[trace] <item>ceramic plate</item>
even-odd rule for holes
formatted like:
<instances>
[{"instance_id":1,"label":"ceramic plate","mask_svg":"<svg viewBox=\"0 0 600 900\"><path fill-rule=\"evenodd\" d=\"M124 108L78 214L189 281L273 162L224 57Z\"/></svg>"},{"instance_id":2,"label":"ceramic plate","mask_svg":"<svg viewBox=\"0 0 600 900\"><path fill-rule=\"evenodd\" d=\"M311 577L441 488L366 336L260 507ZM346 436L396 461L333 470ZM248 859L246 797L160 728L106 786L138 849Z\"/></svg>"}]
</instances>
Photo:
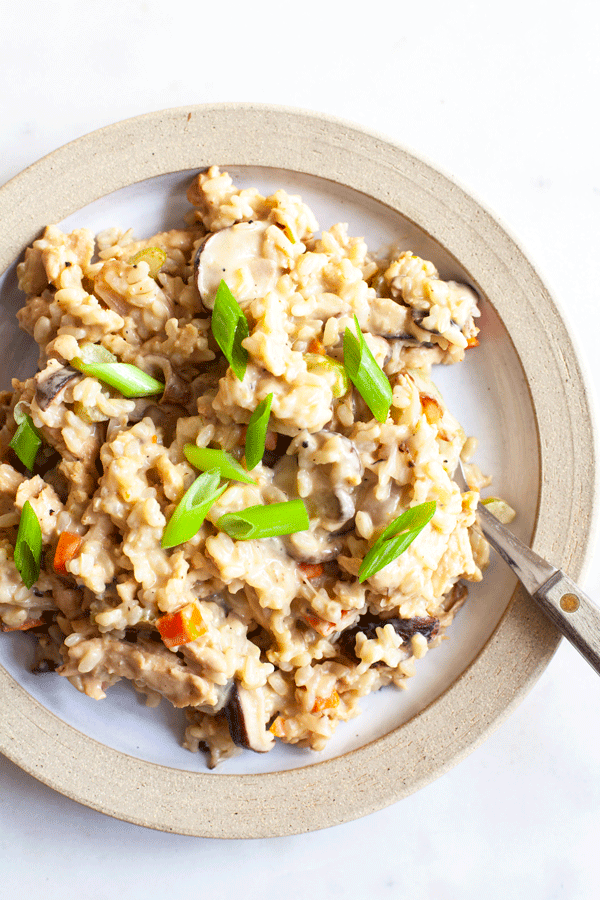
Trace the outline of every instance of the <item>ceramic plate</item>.
<instances>
[{"instance_id":1,"label":"ceramic plate","mask_svg":"<svg viewBox=\"0 0 600 900\"><path fill-rule=\"evenodd\" d=\"M180 224L188 207L184 192L197 171L215 162L228 170L238 186L256 186L266 195L281 187L304 197L324 229L342 220L375 251L396 244L434 261L443 277L469 282L481 296L480 344L459 366L435 368L434 377L454 415L480 442L475 461L493 477L493 490L518 509L514 532L576 578L584 565L592 519L595 476L592 427L583 378L567 329L539 276L507 233L477 202L445 176L397 146L346 123L295 110L233 105L173 109L120 123L80 139L45 158L0 189L0 231L2 388L35 370L36 351L28 337L19 333L13 315L22 301L16 286L15 261L46 224L59 221L63 227L132 227L137 238ZM113 816L161 830L215 837L261 837L313 830L356 818L401 799L438 776L481 742L515 706L543 671L558 644L558 634L521 592L507 569L494 558L482 584L470 589L469 600L451 627L450 640L421 660L408 692L385 689L362 700L363 716L341 726L323 754L282 746L268 755L245 753L209 773L201 756L182 750L183 715L165 703L148 710L127 684L118 684L100 704L76 692L65 679L29 673L32 646L27 634L4 635L0 647L0 750L24 769L66 795Z\"/></svg>"}]
</instances>

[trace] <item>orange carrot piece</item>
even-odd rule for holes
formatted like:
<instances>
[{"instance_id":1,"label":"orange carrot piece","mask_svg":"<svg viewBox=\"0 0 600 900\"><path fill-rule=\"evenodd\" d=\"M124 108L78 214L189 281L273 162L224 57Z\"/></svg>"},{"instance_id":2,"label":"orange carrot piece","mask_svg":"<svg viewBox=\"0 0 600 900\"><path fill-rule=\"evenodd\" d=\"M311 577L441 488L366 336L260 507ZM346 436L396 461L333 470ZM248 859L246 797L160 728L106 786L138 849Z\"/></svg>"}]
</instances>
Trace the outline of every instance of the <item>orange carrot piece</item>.
<instances>
[{"instance_id":1,"label":"orange carrot piece","mask_svg":"<svg viewBox=\"0 0 600 900\"><path fill-rule=\"evenodd\" d=\"M265 449L269 451L275 451L277 444L277 433L271 431L267 431L265 441Z\"/></svg>"},{"instance_id":2,"label":"orange carrot piece","mask_svg":"<svg viewBox=\"0 0 600 900\"><path fill-rule=\"evenodd\" d=\"M54 569L58 574L67 575L66 563L70 561L76 557L81 546L82 540L81 536L77 534L66 531L60 534L54 558Z\"/></svg>"},{"instance_id":3,"label":"orange carrot piece","mask_svg":"<svg viewBox=\"0 0 600 900\"><path fill-rule=\"evenodd\" d=\"M467 338L467 348L478 346L479 344L478 338L474 336Z\"/></svg>"},{"instance_id":4,"label":"orange carrot piece","mask_svg":"<svg viewBox=\"0 0 600 900\"><path fill-rule=\"evenodd\" d=\"M325 356L326 354L325 348L322 342L317 338L313 338L308 345L307 351L311 353Z\"/></svg>"},{"instance_id":5,"label":"orange carrot piece","mask_svg":"<svg viewBox=\"0 0 600 900\"><path fill-rule=\"evenodd\" d=\"M273 722L269 729L270 732L276 737L282 738L285 737L285 731L282 717L278 716Z\"/></svg>"},{"instance_id":6,"label":"orange carrot piece","mask_svg":"<svg viewBox=\"0 0 600 900\"><path fill-rule=\"evenodd\" d=\"M336 624L304 612L303 617L307 624L320 634L323 636L328 636L336 631Z\"/></svg>"},{"instance_id":7,"label":"orange carrot piece","mask_svg":"<svg viewBox=\"0 0 600 900\"><path fill-rule=\"evenodd\" d=\"M326 698L316 697L315 699L315 703L312 709L312 713L318 713L327 709L331 709L335 708L339 705L340 699L338 692L335 689L330 696Z\"/></svg>"},{"instance_id":8,"label":"orange carrot piece","mask_svg":"<svg viewBox=\"0 0 600 900\"><path fill-rule=\"evenodd\" d=\"M43 619L39 618L37 619L30 619L25 621L22 625L16 626L8 626L4 624L0 624L0 632L6 633L10 632L19 631L24 631L36 627L41 626L45 624Z\"/></svg>"},{"instance_id":9,"label":"orange carrot piece","mask_svg":"<svg viewBox=\"0 0 600 900\"><path fill-rule=\"evenodd\" d=\"M443 410L438 400L430 395L422 394L420 398L423 411L429 424L434 425L439 423L443 417Z\"/></svg>"},{"instance_id":10,"label":"orange carrot piece","mask_svg":"<svg viewBox=\"0 0 600 900\"><path fill-rule=\"evenodd\" d=\"M194 603L190 603L177 612L163 616L157 620L156 626L166 647L171 648L194 641L207 630L203 622L199 607Z\"/></svg>"},{"instance_id":11,"label":"orange carrot piece","mask_svg":"<svg viewBox=\"0 0 600 900\"><path fill-rule=\"evenodd\" d=\"M323 573L323 566L320 564L303 563L299 563L298 566L304 575L309 579L320 577Z\"/></svg>"}]
</instances>

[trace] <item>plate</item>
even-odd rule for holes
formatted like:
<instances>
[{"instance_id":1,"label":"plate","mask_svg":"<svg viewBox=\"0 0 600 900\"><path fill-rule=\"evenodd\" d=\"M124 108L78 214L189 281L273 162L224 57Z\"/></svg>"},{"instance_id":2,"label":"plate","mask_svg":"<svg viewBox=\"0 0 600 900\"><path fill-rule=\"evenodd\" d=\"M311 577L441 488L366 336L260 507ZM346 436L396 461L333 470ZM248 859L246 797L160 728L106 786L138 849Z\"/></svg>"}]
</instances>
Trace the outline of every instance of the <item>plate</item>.
<instances>
[{"instance_id":1,"label":"plate","mask_svg":"<svg viewBox=\"0 0 600 900\"><path fill-rule=\"evenodd\" d=\"M122 122L77 140L38 162L0 189L1 331L2 387L36 367L31 342L17 330L13 315L22 301L16 288L15 261L48 222L60 222L65 227L132 227L139 238L181 223L187 186L197 171L215 162L229 171L237 184L270 193L280 187L304 197L324 229L342 220L374 250L396 242L434 261L444 276L467 281L482 295L481 344L459 367L437 367L433 375L453 413L480 442L476 461L494 477L494 489L518 509L515 532L576 579L584 567L593 517L595 473L593 429L583 376L568 330L539 275L503 227L455 182L395 144L345 122L291 109L226 104L169 110ZM385 690L364 699L362 717L340 726L324 755L285 747L266 755L245 754L208 773L201 757L181 749L182 718L165 703L149 711L125 685L116 685L101 704L80 695L63 679L30 675L25 664L31 647L27 635L5 635L0 645L0 750L26 771L75 800L118 818L166 831L227 838L275 836L314 830L354 819L399 800L435 779L485 739L527 693L548 663L560 640L556 630L521 592L508 570L496 559L450 629L450 640L423 659L408 692Z\"/></svg>"}]
</instances>

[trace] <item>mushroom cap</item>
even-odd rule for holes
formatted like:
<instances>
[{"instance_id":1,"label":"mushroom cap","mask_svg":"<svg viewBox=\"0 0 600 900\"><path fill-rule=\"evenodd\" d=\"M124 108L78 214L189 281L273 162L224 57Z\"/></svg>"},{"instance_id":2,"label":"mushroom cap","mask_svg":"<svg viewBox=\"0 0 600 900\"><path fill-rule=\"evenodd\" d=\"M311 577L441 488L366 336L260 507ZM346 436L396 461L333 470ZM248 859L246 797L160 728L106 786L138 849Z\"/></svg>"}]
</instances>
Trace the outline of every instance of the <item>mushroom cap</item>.
<instances>
[{"instance_id":1,"label":"mushroom cap","mask_svg":"<svg viewBox=\"0 0 600 900\"><path fill-rule=\"evenodd\" d=\"M198 289L202 302L206 309L212 309L219 284L223 280L231 287L237 286L241 279L244 284L244 300L251 300L263 296L274 287L277 280L282 271L274 260L263 255L264 238L269 223L262 220L253 220L246 222L240 222L216 232L208 234L198 248L194 263Z\"/></svg>"}]
</instances>

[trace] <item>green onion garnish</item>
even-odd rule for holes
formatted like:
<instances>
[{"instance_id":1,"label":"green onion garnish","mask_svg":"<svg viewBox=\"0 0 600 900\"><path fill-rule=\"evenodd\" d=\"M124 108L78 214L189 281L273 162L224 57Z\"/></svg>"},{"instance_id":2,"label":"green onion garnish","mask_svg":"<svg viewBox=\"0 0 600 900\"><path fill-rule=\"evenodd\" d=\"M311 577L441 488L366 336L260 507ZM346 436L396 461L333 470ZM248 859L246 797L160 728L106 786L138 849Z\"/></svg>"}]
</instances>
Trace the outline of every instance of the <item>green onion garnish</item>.
<instances>
[{"instance_id":1,"label":"green onion garnish","mask_svg":"<svg viewBox=\"0 0 600 900\"><path fill-rule=\"evenodd\" d=\"M354 317L356 328L356 337L347 326L343 337L344 366L350 379L377 420L381 423L385 422L392 402L392 390L388 379L374 358L368 346L362 333L356 316Z\"/></svg>"},{"instance_id":2,"label":"green onion garnish","mask_svg":"<svg viewBox=\"0 0 600 900\"><path fill-rule=\"evenodd\" d=\"M223 478L251 484L257 483L248 475L248 473L234 457L225 450L199 447L194 444L189 443L184 445L183 452L190 463L201 471L215 470Z\"/></svg>"},{"instance_id":3,"label":"green onion garnish","mask_svg":"<svg viewBox=\"0 0 600 900\"><path fill-rule=\"evenodd\" d=\"M266 538L285 535L309 529L310 525L308 516L304 502L300 499L267 505L252 506L235 513L227 513L220 517L217 523L217 527L225 532L232 538L236 540L245 540Z\"/></svg>"},{"instance_id":4,"label":"green onion garnish","mask_svg":"<svg viewBox=\"0 0 600 900\"><path fill-rule=\"evenodd\" d=\"M245 444L245 457L248 470L252 470L262 460L265 450L265 444L270 412L274 393L270 393L258 404L250 419L247 430Z\"/></svg>"},{"instance_id":5,"label":"green onion garnish","mask_svg":"<svg viewBox=\"0 0 600 900\"><path fill-rule=\"evenodd\" d=\"M80 355L71 360L71 364L85 375L95 377L117 390L124 396L128 398L133 398L156 395L164 391L165 385L136 366L131 364L118 362L116 357L101 345L87 342L79 347Z\"/></svg>"},{"instance_id":6,"label":"green onion garnish","mask_svg":"<svg viewBox=\"0 0 600 900\"><path fill-rule=\"evenodd\" d=\"M83 342L79 347L79 356L75 357L71 362L74 367L82 371L82 366L106 363L114 363L118 362L117 357L100 344L96 344L91 342Z\"/></svg>"},{"instance_id":7,"label":"green onion garnish","mask_svg":"<svg viewBox=\"0 0 600 900\"><path fill-rule=\"evenodd\" d=\"M149 267L149 276L155 279L167 258L167 254L165 250L159 247L148 247L139 251L129 260L129 264L134 266L143 261L147 263Z\"/></svg>"},{"instance_id":8,"label":"green onion garnish","mask_svg":"<svg viewBox=\"0 0 600 900\"><path fill-rule=\"evenodd\" d=\"M243 380L247 364L248 354L241 342L250 334L247 319L224 280L221 280L216 293L214 307L212 315L211 327L214 337L238 380Z\"/></svg>"},{"instance_id":9,"label":"green onion garnish","mask_svg":"<svg viewBox=\"0 0 600 900\"><path fill-rule=\"evenodd\" d=\"M304 356L308 372L330 371L334 376L334 380L332 388L333 397L337 399L344 396L349 390L349 382L348 375L343 364L329 356L311 353L306 353Z\"/></svg>"},{"instance_id":10,"label":"green onion garnish","mask_svg":"<svg viewBox=\"0 0 600 900\"><path fill-rule=\"evenodd\" d=\"M103 363L94 365L87 365L83 367L76 366L83 374L93 376L119 391L125 398L135 398L155 395L163 392L165 388L164 384L132 364L120 363Z\"/></svg>"},{"instance_id":11,"label":"green onion garnish","mask_svg":"<svg viewBox=\"0 0 600 900\"><path fill-rule=\"evenodd\" d=\"M22 509L14 552L14 560L16 568L20 572L22 580L29 590L39 577L41 560L42 544L42 533L38 518L30 502L26 501Z\"/></svg>"},{"instance_id":12,"label":"green onion garnish","mask_svg":"<svg viewBox=\"0 0 600 900\"><path fill-rule=\"evenodd\" d=\"M34 466L37 454L42 444L42 439L30 416L26 414L20 413L18 427L9 445L24 466L31 471ZM17 414L15 408L15 418L17 421Z\"/></svg>"},{"instance_id":13,"label":"green onion garnish","mask_svg":"<svg viewBox=\"0 0 600 900\"><path fill-rule=\"evenodd\" d=\"M404 552L433 517L436 509L436 501L429 501L410 508L390 523L377 539L364 558L358 573L360 583L365 580L393 561Z\"/></svg>"},{"instance_id":14,"label":"green onion garnish","mask_svg":"<svg viewBox=\"0 0 600 900\"><path fill-rule=\"evenodd\" d=\"M193 537L200 528L210 508L227 488L227 484L219 487L220 478L218 472L212 471L200 474L180 500L166 526L161 542L161 548L168 549L183 543Z\"/></svg>"}]
</instances>

